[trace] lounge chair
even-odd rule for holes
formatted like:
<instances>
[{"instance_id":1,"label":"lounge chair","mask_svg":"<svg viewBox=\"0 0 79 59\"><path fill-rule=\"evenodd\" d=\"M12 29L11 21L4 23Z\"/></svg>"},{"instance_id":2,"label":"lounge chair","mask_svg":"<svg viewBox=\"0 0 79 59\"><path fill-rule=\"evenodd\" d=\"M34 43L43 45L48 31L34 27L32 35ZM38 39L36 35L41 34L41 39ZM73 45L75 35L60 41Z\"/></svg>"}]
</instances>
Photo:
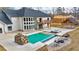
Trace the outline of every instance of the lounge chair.
<instances>
[{"instance_id":1,"label":"lounge chair","mask_svg":"<svg viewBox=\"0 0 79 59\"><path fill-rule=\"evenodd\" d=\"M66 38L71 36L68 34L66 34L61 37L66 37Z\"/></svg>"}]
</instances>

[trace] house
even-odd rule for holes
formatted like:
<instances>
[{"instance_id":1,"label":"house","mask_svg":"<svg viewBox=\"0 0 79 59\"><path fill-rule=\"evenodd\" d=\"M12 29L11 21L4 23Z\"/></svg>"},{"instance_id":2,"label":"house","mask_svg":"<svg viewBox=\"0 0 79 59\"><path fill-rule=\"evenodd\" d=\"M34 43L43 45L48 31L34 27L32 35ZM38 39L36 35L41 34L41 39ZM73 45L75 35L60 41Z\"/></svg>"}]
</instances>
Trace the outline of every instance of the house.
<instances>
[{"instance_id":1,"label":"house","mask_svg":"<svg viewBox=\"0 0 79 59\"><path fill-rule=\"evenodd\" d=\"M5 33L19 30L24 30L22 31L28 30L37 29L41 29L45 27L48 27L48 23L50 22L51 18L48 14L42 12L42 11L30 9L31 8L22 7L24 8L18 9L20 10L6 9L1 9L0 12L0 33Z\"/></svg>"},{"instance_id":2,"label":"house","mask_svg":"<svg viewBox=\"0 0 79 59\"><path fill-rule=\"evenodd\" d=\"M57 15L56 16L55 15L51 21L51 26L56 25L61 25L59 26L64 25L68 25L73 24L77 24L75 17L70 15L69 16Z\"/></svg>"}]
</instances>

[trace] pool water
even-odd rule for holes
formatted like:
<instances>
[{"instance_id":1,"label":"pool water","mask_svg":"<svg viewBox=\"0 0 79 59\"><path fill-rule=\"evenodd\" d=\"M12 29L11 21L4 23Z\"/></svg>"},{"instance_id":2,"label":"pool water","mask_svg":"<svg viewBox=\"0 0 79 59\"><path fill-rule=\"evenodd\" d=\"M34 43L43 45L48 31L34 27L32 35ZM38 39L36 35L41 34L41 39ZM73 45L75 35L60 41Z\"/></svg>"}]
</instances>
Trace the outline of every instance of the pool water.
<instances>
[{"instance_id":1,"label":"pool water","mask_svg":"<svg viewBox=\"0 0 79 59\"><path fill-rule=\"evenodd\" d=\"M55 37L57 35L50 34L38 33L30 35L29 34L28 39L29 43L32 43L33 44L40 41L40 42L44 42L50 39Z\"/></svg>"}]
</instances>

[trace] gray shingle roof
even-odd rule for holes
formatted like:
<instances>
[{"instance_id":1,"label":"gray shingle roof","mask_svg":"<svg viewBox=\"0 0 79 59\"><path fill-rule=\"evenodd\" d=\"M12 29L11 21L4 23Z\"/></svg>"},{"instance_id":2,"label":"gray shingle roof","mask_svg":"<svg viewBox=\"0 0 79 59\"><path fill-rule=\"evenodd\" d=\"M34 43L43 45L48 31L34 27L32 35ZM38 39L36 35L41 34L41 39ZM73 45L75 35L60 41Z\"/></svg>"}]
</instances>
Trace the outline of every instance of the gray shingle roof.
<instances>
[{"instance_id":1,"label":"gray shingle roof","mask_svg":"<svg viewBox=\"0 0 79 59\"><path fill-rule=\"evenodd\" d=\"M18 13L19 10L16 10L8 9L3 10L5 11L5 13L11 17L18 17L19 16Z\"/></svg>"},{"instance_id":2,"label":"gray shingle roof","mask_svg":"<svg viewBox=\"0 0 79 59\"><path fill-rule=\"evenodd\" d=\"M16 10L6 9L5 12L12 17L23 17L21 16L30 17L51 17L49 15L37 10L35 10L28 8L23 7L22 9L18 10Z\"/></svg>"},{"instance_id":3,"label":"gray shingle roof","mask_svg":"<svg viewBox=\"0 0 79 59\"><path fill-rule=\"evenodd\" d=\"M0 21L4 22L6 24L12 24L12 23L8 17L9 16L5 16L7 15L1 10L0 11Z\"/></svg>"},{"instance_id":4,"label":"gray shingle roof","mask_svg":"<svg viewBox=\"0 0 79 59\"><path fill-rule=\"evenodd\" d=\"M34 17L51 17L49 15L42 12L43 11L36 10L25 8L24 16L28 16L29 18L29 16Z\"/></svg>"},{"instance_id":5,"label":"gray shingle roof","mask_svg":"<svg viewBox=\"0 0 79 59\"><path fill-rule=\"evenodd\" d=\"M38 10L34 10L29 8L22 7L24 8L22 8L18 10L14 10L10 9L0 10L0 20L6 24L12 24L12 23L9 17L51 17L49 15L42 12Z\"/></svg>"}]
</instances>

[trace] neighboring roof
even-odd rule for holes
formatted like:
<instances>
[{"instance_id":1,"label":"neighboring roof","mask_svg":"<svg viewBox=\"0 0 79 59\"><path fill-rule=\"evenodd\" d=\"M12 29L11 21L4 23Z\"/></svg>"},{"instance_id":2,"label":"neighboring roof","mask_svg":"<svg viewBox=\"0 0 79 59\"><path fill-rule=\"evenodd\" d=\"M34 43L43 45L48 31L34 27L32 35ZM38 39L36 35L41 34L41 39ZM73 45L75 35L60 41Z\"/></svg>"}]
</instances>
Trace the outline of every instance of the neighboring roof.
<instances>
[{"instance_id":1,"label":"neighboring roof","mask_svg":"<svg viewBox=\"0 0 79 59\"><path fill-rule=\"evenodd\" d=\"M34 10L29 8L24 7L18 10L6 9L5 11L9 16L14 17L23 17L21 16L26 17L51 17L49 15L43 12L38 10Z\"/></svg>"},{"instance_id":2,"label":"neighboring roof","mask_svg":"<svg viewBox=\"0 0 79 59\"><path fill-rule=\"evenodd\" d=\"M12 24L12 23L8 17L9 16L5 16L7 15L1 10L0 11L0 21L4 22L6 24Z\"/></svg>"}]
</instances>

